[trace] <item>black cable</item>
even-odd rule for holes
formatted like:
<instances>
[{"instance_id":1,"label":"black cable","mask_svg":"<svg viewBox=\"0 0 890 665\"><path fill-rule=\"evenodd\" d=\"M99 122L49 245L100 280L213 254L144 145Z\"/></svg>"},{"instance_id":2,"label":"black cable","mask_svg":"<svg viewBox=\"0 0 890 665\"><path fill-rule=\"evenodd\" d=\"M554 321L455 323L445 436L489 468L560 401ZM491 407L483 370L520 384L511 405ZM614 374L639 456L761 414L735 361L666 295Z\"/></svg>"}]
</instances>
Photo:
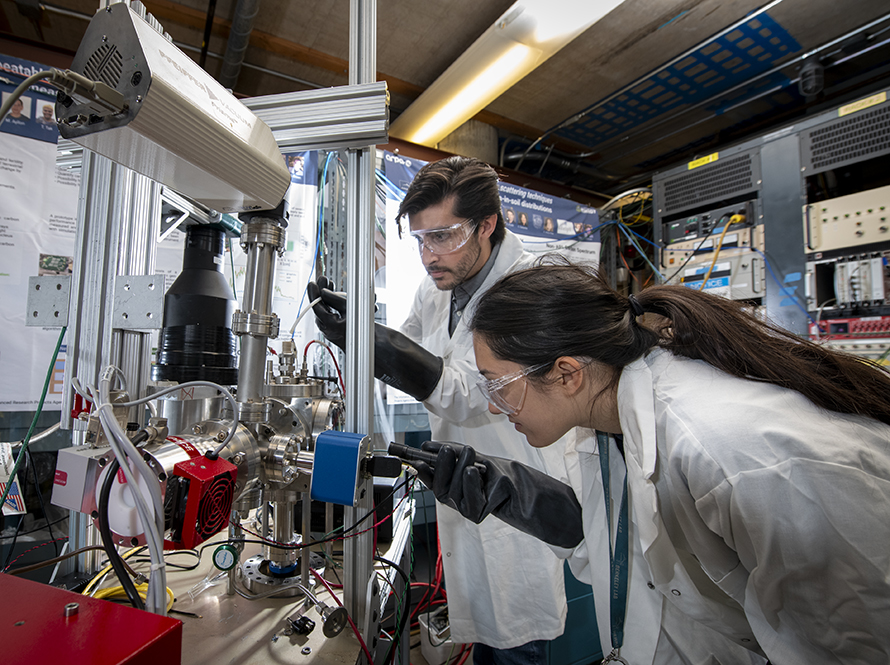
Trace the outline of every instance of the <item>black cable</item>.
<instances>
[{"instance_id":1,"label":"black cable","mask_svg":"<svg viewBox=\"0 0 890 665\"><path fill-rule=\"evenodd\" d=\"M374 515L376 510L379 505L383 504L400 489L407 485L410 479L407 479L400 484L395 486L380 502L372 506L370 510L361 518L348 528L339 527L335 530L337 533L326 538L296 545L288 545L264 539L260 536L258 540L244 540L240 542L255 542L280 549L289 550L298 550L345 538L347 533L354 530L370 517ZM234 540L226 542L236 542Z\"/></svg>"},{"instance_id":2,"label":"black cable","mask_svg":"<svg viewBox=\"0 0 890 665\"><path fill-rule=\"evenodd\" d=\"M124 567L123 561L113 542L108 520L108 503L111 489L115 476L120 465L116 457L110 464L101 488L98 506L98 514L99 528L105 550L109 560L129 600L134 607L141 610L145 609L144 603L127 571Z\"/></svg>"},{"instance_id":3,"label":"black cable","mask_svg":"<svg viewBox=\"0 0 890 665\"><path fill-rule=\"evenodd\" d=\"M172 550L164 552L165 563L166 567L185 571L194 570L200 565L200 555L198 551L193 549L187 550ZM197 561L193 564L188 566L171 562L167 560L168 557L181 554L186 554L194 556ZM150 557L142 557L134 555L127 560L136 563L151 563Z\"/></svg>"},{"instance_id":4,"label":"black cable","mask_svg":"<svg viewBox=\"0 0 890 665\"><path fill-rule=\"evenodd\" d=\"M48 522L49 518L42 495L39 479L37 473L36 466L34 463L30 448L26 452L30 466L31 464L32 474L34 478L35 488L40 508L44 518L48 523L47 525L51 542L53 543L55 556L59 556L59 548L53 534L51 526Z\"/></svg>"},{"instance_id":5,"label":"black cable","mask_svg":"<svg viewBox=\"0 0 890 665\"><path fill-rule=\"evenodd\" d=\"M403 580L405 585L405 591L400 603L402 608L401 614L399 618L398 627L383 662L384 664L389 663L394 656L396 645L400 640L405 627L407 619L411 612L411 586L410 579L401 567L394 562L383 557L375 556L373 559L391 567L399 573Z\"/></svg>"},{"instance_id":6,"label":"black cable","mask_svg":"<svg viewBox=\"0 0 890 665\"><path fill-rule=\"evenodd\" d=\"M4 562L3 570L5 570L9 567L15 547L17 539L20 534L21 527L24 522L24 515L21 515L15 531L12 537L12 541L10 545L9 544L10 549Z\"/></svg>"},{"instance_id":7,"label":"black cable","mask_svg":"<svg viewBox=\"0 0 890 665\"><path fill-rule=\"evenodd\" d=\"M205 68L206 61L215 13L216 4L216 0L210 0L206 17L203 37L199 60L199 65L201 68Z\"/></svg>"},{"instance_id":8,"label":"black cable","mask_svg":"<svg viewBox=\"0 0 890 665\"><path fill-rule=\"evenodd\" d=\"M38 532L46 528L51 525L55 525L60 523L68 519L70 515L65 515L65 516L44 525L19 534L17 535L23 536ZM0 538L0 540L6 540L14 537L12 536L5 536Z\"/></svg>"},{"instance_id":9,"label":"black cable","mask_svg":"<svg viewBox=\"0 0 890 665\"><path fill-rule=\"evenodd\" d=\"M696 247L693 250L683 263L672 275L664 280L665 285L672 280L679 274L696 254L703 245L704 243L712 234L717 225L714 225L702 239L701 243ZM662 251L673 251L666 249Z\"/></svg>"}]
</instances>

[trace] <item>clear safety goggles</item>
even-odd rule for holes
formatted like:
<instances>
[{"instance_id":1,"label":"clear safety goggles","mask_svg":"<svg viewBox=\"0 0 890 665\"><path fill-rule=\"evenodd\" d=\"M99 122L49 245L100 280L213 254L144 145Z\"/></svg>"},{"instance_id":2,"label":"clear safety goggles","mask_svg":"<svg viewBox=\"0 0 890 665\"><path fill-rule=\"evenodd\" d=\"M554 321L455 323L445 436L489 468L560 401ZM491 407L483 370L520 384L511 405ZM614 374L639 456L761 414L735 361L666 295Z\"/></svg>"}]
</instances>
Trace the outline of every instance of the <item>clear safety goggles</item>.
<instances>
[{"instance_id":1,"label":"clear safety goggles","mask_svg":"<svg viewBox=\"0 0 890 665\"><path fill-rule=\"evenodd\" d=\"M530 373L547 367L550 363L544 363L527 367L523 369L492 380L481 378L477 381L477 385L488 401L504 414L511 415L519 412L522 408L527 391L527 383L524 379ZM506 387L519 379L523 379L523 386L521 392L516 399L509 401L502 392Z\"/></svg>"},{"instance_id":2,"label":"clear safety goggles","mask_svg":"<svg viewBox=\"0 0 890 665\"><path fill-rule=\"evenodd\" d=\"M432 254L439 255L449 254L455 252L465 245L475 230L475 223L473 219L468 219L462 222L443 228L413 231L409 234L418 242L418 250L422 255L424 248Z\"/></svg>"}]
</instances>

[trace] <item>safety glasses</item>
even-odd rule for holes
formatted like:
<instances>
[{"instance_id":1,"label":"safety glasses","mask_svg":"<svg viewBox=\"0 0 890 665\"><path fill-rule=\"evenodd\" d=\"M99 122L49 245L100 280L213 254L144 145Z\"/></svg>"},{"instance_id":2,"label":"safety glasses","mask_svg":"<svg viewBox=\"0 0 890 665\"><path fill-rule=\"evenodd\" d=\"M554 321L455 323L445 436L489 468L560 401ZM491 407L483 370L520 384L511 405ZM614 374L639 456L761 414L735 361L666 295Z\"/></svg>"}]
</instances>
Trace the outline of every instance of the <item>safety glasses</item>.
<instances>
[{"instance_id":1,"label":"safety glasses","mask_svg":"<svg viewBox=\"0 0 890 665\"><path fill-rule=\"evenodd\" d=\"M550 363L544 363L527 367L521 370L490 380L481 377L476 383L488 401L504 414L511 415L518 413L522 408L527 391L527 383L524 379L530 373L547 367ZM523 386L518 398L509 402L503 392L506 387L519 379L523 379Z\"/></svg>"},{"instance_id":2,"label":"safety glasses","mask_svg":"<svg viewBox=\"0 0 890 665\"><path fill-rule=\"evenodd\" d=\"M473 219L468 219L464 221L444 228L413 231L409 234L417 241L419 251L422 255L424 248L432 254L439 255L449 254L455 252L465 245L475 230L475 223Z\"/></svg>"}]
</instances>

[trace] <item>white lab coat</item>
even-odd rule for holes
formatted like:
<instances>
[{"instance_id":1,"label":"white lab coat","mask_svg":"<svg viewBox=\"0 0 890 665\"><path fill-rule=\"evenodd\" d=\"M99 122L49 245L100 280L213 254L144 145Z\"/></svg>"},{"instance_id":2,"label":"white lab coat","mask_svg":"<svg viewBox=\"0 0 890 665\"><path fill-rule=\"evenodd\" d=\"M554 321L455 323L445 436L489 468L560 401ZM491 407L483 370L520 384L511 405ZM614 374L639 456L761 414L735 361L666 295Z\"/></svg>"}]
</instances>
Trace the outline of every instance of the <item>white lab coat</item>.
<instances>
[{"instance_id":1,"label":"white lab coat","mask_svg":"<svg viewBox=\"0 0 890 665\"><path fill-rule=\"evenodd\" d=\"M762 662L751 652L749 662L733 648L738 644L765 654L777 665L890 663L890 427L873 420L821 410L797 392L768 384L734 378L705 363L658 350L624 368L618 388L618 408L623 432L634 545L624 655L630 663ZM594 444L579 444L586 540L569 561L581 577L592 577L602 642L608 645L608 549L601 536L605 519L598 457ZM610 457L615 521L624 465L613 442ZM728 655L718 661L706 659L707 653ZM699 633L693 640L687 639L691 623ZM652 629L660 609L662 630ZM678 661L670 651L688 654Z\"/></svg>"},{"instance_id":2,"label":"white lab coat","mask_svg":"<svg viewBox=\"0 0 890 665\"><path fill-rule=\"evenodd\" d=\"M437 518L447 592L451 634L456 643L480 642L502 650L540 639L553 639L563 633L567 608L565 598L563 564L544 543L491 516L478 525L462 517L457 511L437 503ZM559 474L564 467L565 444L560 443L543 450L532 448L504 415L492 415L476 382L479 377L474 358L472 336L466 325L479 297L504 274L530 264L535 257L524 250L518 238L508 231L490 273L464 310L464 315L451 337L448 333L451 291L439 291L431 279L425 279L418 288L411 312L400 331L444 360L443 374L433 393L423 403L429 412L432 439L472 445L479 453L515 459L534 468Z\"/></svg>"}]
</instances>

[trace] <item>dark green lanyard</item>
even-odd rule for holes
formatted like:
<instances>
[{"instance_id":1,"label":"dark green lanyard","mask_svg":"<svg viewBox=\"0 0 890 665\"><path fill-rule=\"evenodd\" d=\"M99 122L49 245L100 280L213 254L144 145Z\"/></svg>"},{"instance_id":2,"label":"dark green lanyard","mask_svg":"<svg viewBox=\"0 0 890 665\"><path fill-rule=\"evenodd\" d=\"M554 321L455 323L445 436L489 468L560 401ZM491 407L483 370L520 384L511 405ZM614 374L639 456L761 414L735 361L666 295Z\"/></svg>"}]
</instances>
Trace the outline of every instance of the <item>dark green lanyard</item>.
<instances>
[{"instance_id":1,"label":"dark green lanyard","mask_svg":"<svg viewBox=\"0 0 890 665\"><path fill-rule=\"evenodd\" d=\"M609 437L605 434L597 432L597 438L607 520L607 535L609 539L610 565L610 629L612 650L602 663L613 662L627 663L618 653L623 643L627 598L629 560L627 490L627 473L624 478L614 550L611 535L611 501L609 455Z\"/></svg>"}]
</instances>

